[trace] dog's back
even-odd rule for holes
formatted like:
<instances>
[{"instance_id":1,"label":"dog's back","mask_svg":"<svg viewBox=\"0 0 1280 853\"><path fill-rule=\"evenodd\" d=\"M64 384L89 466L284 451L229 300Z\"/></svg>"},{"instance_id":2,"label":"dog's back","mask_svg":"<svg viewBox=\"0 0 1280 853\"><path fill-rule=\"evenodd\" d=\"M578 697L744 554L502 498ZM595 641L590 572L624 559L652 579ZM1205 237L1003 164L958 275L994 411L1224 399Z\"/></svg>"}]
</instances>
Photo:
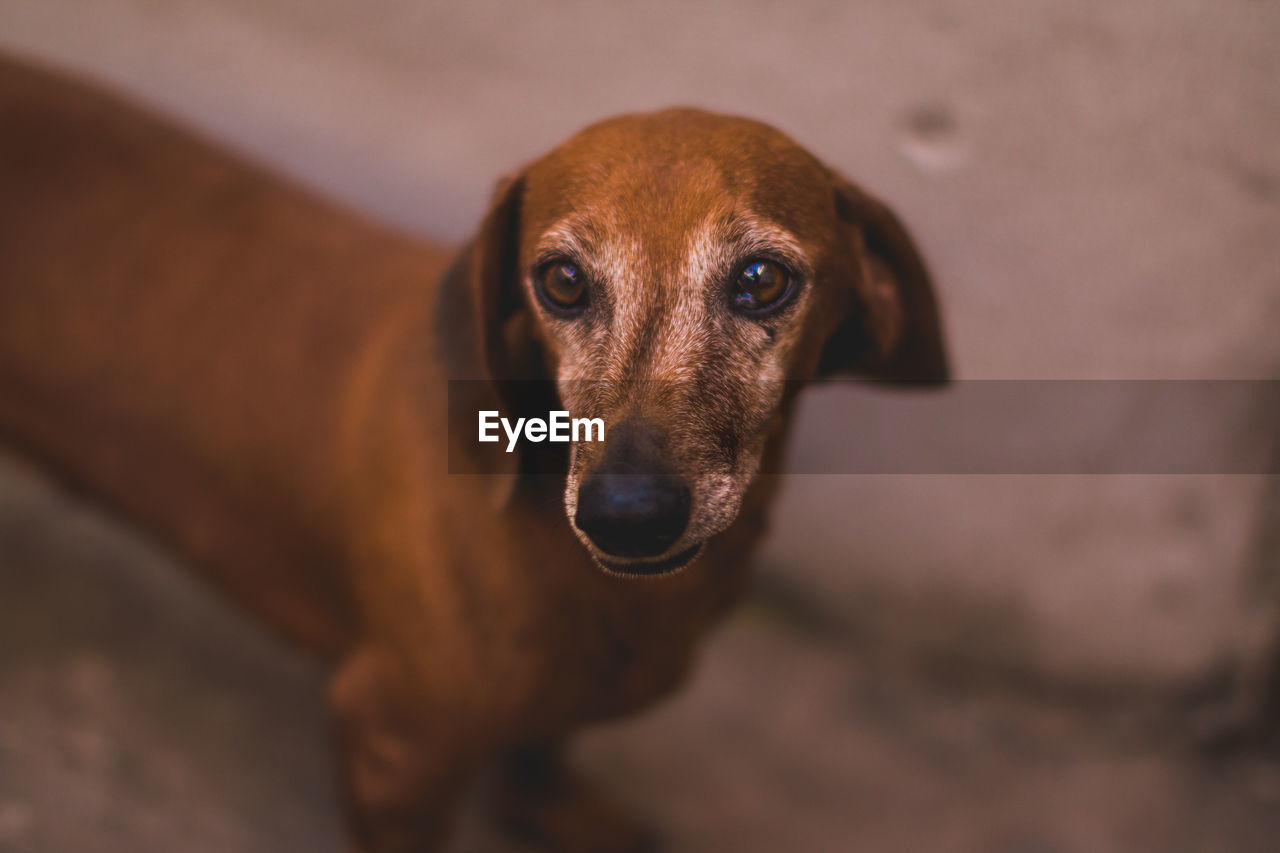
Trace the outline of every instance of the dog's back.
<instances>
[{"instance_id":1,"label":"dog's back","mask_svg":"<svg viewBox=\"0 0 1280 853\"><path fill-rule=\"evenodd\" d=\"M168 538L252 608L316 646L337 646L337 584L317 583L330 551L313 533L330 528L335 510L317 496L334 495L338 410L377 328L395 316L398 302L437 279L446 255L365 224L95 90L0 60L0 441L10 443ZM316 590L315 602L299 601L299 589Z\"/></svg>"}]
</instances>

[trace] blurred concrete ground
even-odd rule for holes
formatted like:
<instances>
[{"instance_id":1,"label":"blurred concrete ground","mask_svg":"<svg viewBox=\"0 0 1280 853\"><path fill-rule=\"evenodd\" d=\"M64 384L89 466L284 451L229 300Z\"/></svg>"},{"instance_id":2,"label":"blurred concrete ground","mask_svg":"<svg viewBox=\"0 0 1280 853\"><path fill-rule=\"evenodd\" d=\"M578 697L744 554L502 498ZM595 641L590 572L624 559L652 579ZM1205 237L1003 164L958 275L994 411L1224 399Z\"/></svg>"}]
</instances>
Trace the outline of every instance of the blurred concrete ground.
<instances>
[{"instance_id":1,"label":"blurred concrete ground","mask_svg":"<svg viewBox=\"0 0 1280 853\"><path fill-rule=\"evenodd\" d=\"M711 644L688 691L650 715L588 734L579 755L586 771L667 834L671 853L845 853L850 850L976 853L1271 853L1280 837L1280 752L1208 759L1156 708L1030 697L961 672L926 676L856 645L766 600L748 605ZM172 560L37 477L8 466L0 470L0 851L7 853L324 853L341 849L320 670L268 637L191 581ZM454 849L468 853L517 853L492 835L473 807Z\"/></svg>"},{"instance_id":2,"label":"blurred concrete ground","mask_svg":"<svg viewBox=\"0 0 1280 853\"><path fill-rule=\"evenodd\" d=\"M938 274L959 372L968 378L1276 378L1280 362L1280 5L1239 0L1116 3L1021 0L774 4L665 1L638 6L316 0L0 0L0 45L106 79L283 171L384 218L420 232L461 239L474 224L495 180L589 121L617 112L686 102L769 120L892 203L914 230ZM680 850L1266 851L1280 847L1280 783L1275 758L1261 755L1210 764L1182 746L1280 631L1275 477L1066 477L795 477L787 486L761 567L774 595L736 620L714 645L690 691L663 711L593 739L583 756L593 770L671 831ZM0 850L336 850L319 673L174 574L168 561L40 483L0 469ZM814 394L803 411L794 453L829 453L857 435L839 398ZM1040 700L968 677L937 679L957 672L1004 672L1051 688ZM1168 714L1168 698L1196 689L1207 704ZM492 846L473 826L473 848Z\"/></svg>"}]
</instances>

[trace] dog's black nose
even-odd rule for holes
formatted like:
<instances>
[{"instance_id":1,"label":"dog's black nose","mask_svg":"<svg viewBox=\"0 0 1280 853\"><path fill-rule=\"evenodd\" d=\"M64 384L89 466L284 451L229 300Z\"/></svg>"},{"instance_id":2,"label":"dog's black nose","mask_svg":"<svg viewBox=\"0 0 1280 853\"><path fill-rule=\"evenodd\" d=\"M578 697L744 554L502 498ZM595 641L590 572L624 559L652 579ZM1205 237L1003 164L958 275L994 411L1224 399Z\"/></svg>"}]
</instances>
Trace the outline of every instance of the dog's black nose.
<instances>
[{"instance_id":1,"label":"dog's black nose","mask_svg":"<svg viewBox=\"0 0 1280 853\"><path fill-rule=\"evenodd\" d=\"M690 489L665 463L651 430L628 421L610 431L605 457L579 486L575 523L602 552L611 556L627 558L653 557L664 553L678 540L688 524L691 507Z\"/></svg>"},{"instance_id":2,"label":"dog's black nose","mask_svg":"<svg viewBox=\"0 0 1280 853\"><path fill-rule=\"evenodd\" d=\"M678 540L687 525L691 503L689 489L677 477L631 474L596 474L586 477L580 488L575 523L601 551L612 556L631 558L658 556Z\"/></svg>"}]
</instances>

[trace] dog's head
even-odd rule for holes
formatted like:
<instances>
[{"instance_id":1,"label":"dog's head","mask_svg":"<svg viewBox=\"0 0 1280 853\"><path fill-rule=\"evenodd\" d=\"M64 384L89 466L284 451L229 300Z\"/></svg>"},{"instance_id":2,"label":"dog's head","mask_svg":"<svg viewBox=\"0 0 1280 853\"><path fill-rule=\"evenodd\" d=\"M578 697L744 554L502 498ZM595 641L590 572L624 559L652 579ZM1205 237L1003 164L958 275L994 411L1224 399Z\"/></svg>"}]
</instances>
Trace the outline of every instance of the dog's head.
<instances>
[{"instance_id":1,"label":"dog's head","mask_svg":"<svg viewBox=\"0 0 1280 853\"><path fill-rule=\"evenodd\" d=\"M586 129L502 185L468 256L466 268L478 338L488 372L497 382L527 376L531 352L572 416L604 419L606 440L572 446L564 494L566 516L581 541L601 566L615 573L658 574L687 564L709 538L730 526L761 463L765 442L780 429L791 390L801 381L840 370L892 380L941 382L948 372L935 299L922 260L902 225L885 206L838 176L780 132L757 122L687 109L615 118Z\"/></svg>"}]
</instances>

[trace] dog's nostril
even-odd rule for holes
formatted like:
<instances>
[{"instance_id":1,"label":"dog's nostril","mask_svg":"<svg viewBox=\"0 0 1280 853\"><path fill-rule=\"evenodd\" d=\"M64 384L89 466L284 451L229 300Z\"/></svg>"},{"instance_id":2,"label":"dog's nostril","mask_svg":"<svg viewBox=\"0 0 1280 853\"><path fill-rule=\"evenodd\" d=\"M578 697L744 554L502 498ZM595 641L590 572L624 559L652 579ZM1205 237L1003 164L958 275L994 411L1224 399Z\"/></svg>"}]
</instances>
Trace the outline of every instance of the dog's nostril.
<instances>
[{"instance_id":1,"label":"dog's nostril","mask_svg":"<svg viewBox=\"0 0 1280 853\"><path fill-rule=\"evenodd\" d=\"M678 540L688 523L691 503L690 490L679 477L667 475L616 473L599 473L586 477L579 490L575 523L601 551L612 556L633 558L659 556Z\"/></svg>"}]
</instances>

